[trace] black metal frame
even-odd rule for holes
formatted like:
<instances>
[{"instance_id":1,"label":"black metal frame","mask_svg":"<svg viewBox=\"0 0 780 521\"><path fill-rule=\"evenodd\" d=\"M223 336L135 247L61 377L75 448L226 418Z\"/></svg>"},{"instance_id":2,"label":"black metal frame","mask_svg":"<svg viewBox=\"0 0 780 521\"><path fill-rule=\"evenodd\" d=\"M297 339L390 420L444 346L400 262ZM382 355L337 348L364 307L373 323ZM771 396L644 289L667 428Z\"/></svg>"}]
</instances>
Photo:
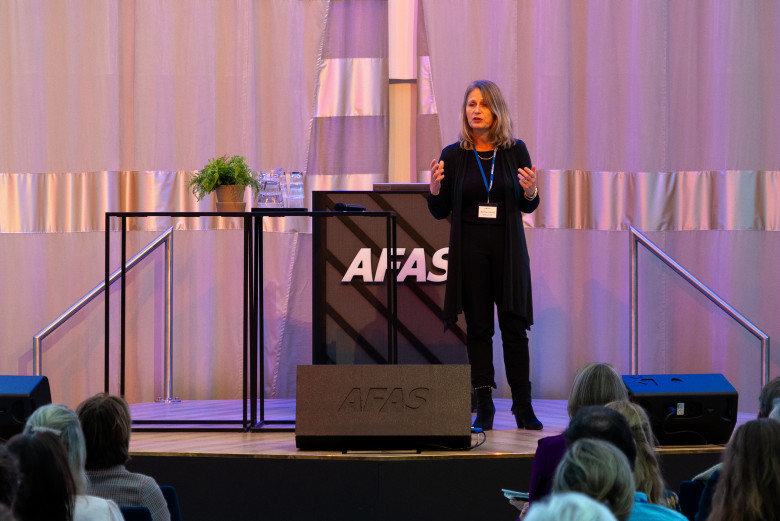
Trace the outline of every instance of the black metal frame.
<instances>
[{"instance_id":1,"label":"black metal frame","mask_svg":"<svg viewBox=\"0 0 780 521\"><path fill-rule=\"evenodd\" d=\"M105 310L104 383L105 392L109 393L110 359L110 286L111 218L121 218L120 311L120 396L125 394L126 308L127 218L163 217L180 218L203 217L235 217L244 219L243 260L244 291L243 296L243 381L242 390L243 418L239 420L133 420L134 425L235 425L238 427L208 428L172 428L157 427L144 430L174 431L210 430L215 431L288 431L294 428L274 428L269 426L279 424L294 426L295 420L266 420L264 402L264 332L262 288L263 280L263 257L262 218L290 216L309 217L383 217L387 219L387 242L395 251L396 245L396 213L391 211L360 212L306 211L294 209L262 209L245 212L105 212ZM388 297L392 312L388 325L388 348L391 363L397 363L397 283L395 270L389 270L391 274L388 286Z\"/></svg>"},{"instance_id":2,"label":"black metal frame","mask_svg":"<svg viewBox=\"0 0 780 521\"><path fill-rule=\"evenodd\" d=\"M264 398L264 322L262 318L264 314L263 301L261 297L263 284L263 258L262 217L304 216L316 219L323 218L382 217L386 219L386 235L388 247L395 249L397 244L396 231L396 213L392 211L372 211L352 212L330 211L307 211L291 209L275 209L255 208L251 213L258 218L255 228L255 256L257 260L254 264L255 274L252 289L254 297L251 301L258 307L250 313L254 316L259 317L257 331L258 339L252 345L258 345L258 349L252 351L252 355L260 358L251 360L250 364L253 370L251 374L253 390L259 383L260 399L259 418L255 406L255 401L252 402L253 431L292 431L292 427L282 428L272 426L277 425L294 425L296 420L266 420ZM397 279L395 270L390 270L390 282L388 286L388 306L391 310L391 316L388 322L388 351L389 363L397 363L397 350L398 346L397 329ZM312 277L315 281L318 276L316 262L312 262ZM313 246L313 256L316 257L317 248ZM259 371L259 381L258 383L255 371Z\"/></svg>"}]
</instances>

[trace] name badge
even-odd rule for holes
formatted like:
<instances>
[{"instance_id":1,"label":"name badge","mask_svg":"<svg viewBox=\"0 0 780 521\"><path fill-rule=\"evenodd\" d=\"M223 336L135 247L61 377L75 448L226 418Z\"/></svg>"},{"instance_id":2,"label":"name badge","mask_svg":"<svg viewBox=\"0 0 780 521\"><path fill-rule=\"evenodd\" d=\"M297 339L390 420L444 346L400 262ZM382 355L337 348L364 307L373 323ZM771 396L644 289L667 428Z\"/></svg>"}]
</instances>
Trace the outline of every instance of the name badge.
<instances>
[{"instance_id":1,"label":"name badge","mask_svg":"<svg viewBox=\"0 0 780 521\"><path fill-rule=\"evenodd\" d=\"M478 218L497 219L497 205L489 203L483 203L478 205Z\"/></svg>"}]
</instances>

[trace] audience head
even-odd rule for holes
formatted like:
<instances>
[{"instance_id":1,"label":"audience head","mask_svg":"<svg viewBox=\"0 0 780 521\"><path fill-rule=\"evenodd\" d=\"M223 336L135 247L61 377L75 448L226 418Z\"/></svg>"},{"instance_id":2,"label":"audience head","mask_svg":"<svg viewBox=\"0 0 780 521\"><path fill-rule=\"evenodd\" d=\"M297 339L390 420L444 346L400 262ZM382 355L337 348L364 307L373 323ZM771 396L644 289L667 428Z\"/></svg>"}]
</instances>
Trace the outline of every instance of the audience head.
<instances>
[{"instance_id":1,"label":"audience head","mask_svg":"<svg viewBox=\"0 0 780 521\"><path fill-rule=\"evenodd\" d=\"M87 399L78 406L77 413L82 425L87 450L86 465L86 470L103 469L124 464L129 460L129 444L131 429L131 419L128 405L121 397L101 393Z\"/></svg>"},{"instance_id":2,"label":"audience head","mask_svg":"<svg viewBox=\"0 0 780 521\"><path fill-rule=\"evenodd\" d=\"M69 521L73 519L75 487L70 471L65 450L59 436L51 432L43 431L27 434L20 434L11 438L8 443L8 449L18 460L22 479L12 511L20 521L35 521L39 520L56 521Z\"/></svg>"},{"instance_id":3,"label":"audience head","mask_svg":"<svg viewBox=\"0 0 780 521\"><path fill-rule=\"evenodd\" d=\"M778 398L774 400L774 406L770 412L768 416L768 420L769 419L777 421L780 421L780 398Z\"/></svg>"},{"instance_id":4,"label":"audience head","mask_svg":"<svg viewBox=\"0 0 780 521\"><path fill-rule=\"evenodd\" d=\"M609 402L629 399L628 391L621 377L612 365L604 363L588 363L576 374L572 384L567 407L569 417L573 418L582 407L593 405L604 405Z\"/></svg>"},{"instance_id":5,"label":"audience head","mask_svg":"<svg viewBox=\"0 0 780 521\"><path fill-rule=\"evenodd\" d=\"M759 397L759 412L758 414L759 418L765 418L769 417L771 412L775 407L775 401L780 399L780 376L773 379L762 388Z\"/></svg>"},{"instance_id":6,"label":"audience head","mask_svg":"<svg viewBox=\"0 0 780 521\"><path fill-rule=\"evenodd\" d=\"M87 488L87 479L85 471L86 450L84 438L80 422L76 413L65 405L57 404L49 404L37 408L28 419L23 432L28 433L38 431L42 429L48 429L59 435L63 443L67 453L70 468L76 488L78 494L86 494Z\"/></svg>"},{"instance_id":7,"label":"audience head","mask_svg":"<svg viewBox=\"0 0 780 521\"><path fill-rule=\"evenodd\" d=\"M744 424L736 430L723 455L723 465L713 498L712 511L708 520L713 521L759 521L775 519L780 511L780 422L768 419L757 419Z\"/></svg>"},{"instance_id":8,"label":"audience head","mask_svg":"<svg viewBox=\"0 0 780 521\"><path fill-rule=\"evenodd\" d=\"M20 476L19 473L17 460L8 450L5 444L0 443L0 504L10 507L13 503L18 489Z\"/></svg>"},{"instance_id":9,"label":"audience head","mask_svg":"<svg viewBox=\"0 0 780 521\"><path fill-rule=\"evenodd\" d=\"M637 453L635 444L631 433L631 429L625 416L614 410L603 406L590 406L580 409L572 419L564 434L567 445L572 445L575 441L585 438L592 438L606 441L614 445L627 457L630 469L634 468Z\"/></svg>"},{"instance_id":10,"label":"audience head","mask_svg":"<svg viewBox=\"0 0 780 521\"><path fill-rule=\"evenodd\" d=\"M625 401L609 402L606 407L620 413L627 419L636 448L636 461L634 467L634 474L636 490L646 493L650 503L667 505L664 499L664 491L665 487L661 473L659 460L655 448L657 442L651 426L649 418L643 407L636 403Z\"/></svg>"},{"instance_id":11,"label":"audience head","mask_svg":"<svg viewBox=\"0 0 780 521\"><path fill-rule=\"evenodd\" d=\"M8 506L4 504L0 504L0 521L16 521L13 514Z\"/></svg>"},{"instance_id":12,"label":"audience head","mask_svg":"<svg viewBox=\"0 0 780 521\"><path fill-rule=\"evenodd\" d=\"M616 521L615 517L607 507L586 495L576 492L566 492L550 495L544 500L533 503L523 521Z\"/></svg>"},{"instance_id":13,"label":"audience head","mask_svg":"<svg viewBox=\"0 0 780 521\"><path fill-rule=\"evenodd\" d=\"M569 491L581 492L598 501L604 503L618 520L623 521L628 519L634 504L634 481L627 457L612 444L602 440L585 438L575 441L567 450L555 473L553 484L553 493Z\"/></svg>"}]
</instances>

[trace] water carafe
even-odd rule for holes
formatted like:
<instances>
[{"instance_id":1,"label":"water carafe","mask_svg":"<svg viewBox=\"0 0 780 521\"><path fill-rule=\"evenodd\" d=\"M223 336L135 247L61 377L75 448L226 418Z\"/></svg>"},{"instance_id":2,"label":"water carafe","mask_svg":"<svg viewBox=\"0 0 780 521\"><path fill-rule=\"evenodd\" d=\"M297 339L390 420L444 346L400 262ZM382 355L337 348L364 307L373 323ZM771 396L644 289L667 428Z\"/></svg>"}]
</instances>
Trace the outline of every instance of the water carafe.
<instances>
[{"instance_id":1,"label":"water carafe","mask_svg":"<svg viewBox=\"0 0 780 521\"><path fill-rule=\"evenodd\" d=\"M279 183L280 191L282 198L283 203L282 207L288 207L287 201L288 197L287 180L286 173L282 167L277 167L272 171L274 179L276 179Z\"/></svg>"},{"instance_id":2,"label":"water carafe","mask_svg":"<svg viewBox=\"0 0 780 521\"><path fill-rule=\"evenodd\" d=\"M288 204L288 208L306 208L304 202L304 189L303 180L304 174L300 171L292 171L290 174L290 178Z\"/></svg>"},{"instance_id":3,"label":"water carafe","mask_svg":"<svg viewBox=\"0 0 780 521\"><path fill-rule=\"evenodd\" d=\"M272 171L263 171L260 175L260 185L261 187L257 202L259 208L284 208L284 198L281 189L278 174Z\"/></svg>"}]
</instances>

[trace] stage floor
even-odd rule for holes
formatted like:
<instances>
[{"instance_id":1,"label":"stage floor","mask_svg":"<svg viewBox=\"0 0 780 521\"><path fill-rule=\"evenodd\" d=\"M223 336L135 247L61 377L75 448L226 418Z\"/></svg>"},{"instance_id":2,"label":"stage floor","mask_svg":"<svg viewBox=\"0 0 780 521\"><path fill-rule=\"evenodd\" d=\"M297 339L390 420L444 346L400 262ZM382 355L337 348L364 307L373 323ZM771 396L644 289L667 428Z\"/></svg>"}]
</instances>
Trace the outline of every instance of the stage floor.
<instances>
[{"instance_id":1,"label":"stage floor","mask_svg":"<svg viewBox=\"0 0 780 521\"><path fill-rule=\"evenodd\" d=\"M516 429L508 399L495 399L497 411L493 430L487 432L486 442L471 450L451 451L359 451L340 452L297 450L293 429L283 432L263 430L254 432L178 431L132 431L128 469L153 476L158 483L176 486L184 518L190 521L257 518L259 514L268 519L319 519L345 521L379 521L451 519L517 519L517 512L502 495L501 489L528 490L533 459L538 439L563 432L569 421L564 400L534 400L535 411L545 426L540 432ZM243 418L242 402L238 400L132 404L131 409L134 420L205 420L234 421ZM660 447L661 464L668 487L677 491L681 481L689 479L719 461L723 446L719 445ZM265 400L265 420L294 420L295 400ZM755 414L739 413L737 424L753 419ZM472 446L483 438L472 434ZM183 424L176 427L191 428L196 426Z\"/></svg>"},{"instance_id":2,"label":"stage floor","mask_svg":"<svg viewBox=\"0 0 780 521\"><path fill-rule=\"evenodd\" d=\"M545 426L540 432L517 429L510 411L510 399L495 399L496 413L493 430L487 432L485 442L471 450L455 451L424 451L419 454L409 451L343 452L337 451L307 451L296 449L294 431L281 432L271 431L239 432L208 431L204 425L135 425L130 444L131 454L149 456L243 456L257 458L275 457L302 459L336 458L415 458L532 458L539 438L561 433L569 423L565 400L534 400L535 412ZM130 405L133 420L157 421L178 420L240 420L243 415L241 400L192 400L175 403L143 403ZM265 404L265 420L295 420L295 399L266 399ZM723 445L696 445L659 447L660 454L721 453ZM738 413L737 426L756 417L751 413ZM482 435L472 434L472 447L482 440ZM171 429L167 431L148 431L150 427ZM196 431L172 430L200 428Z\"/></svg>"}]
</instances>

